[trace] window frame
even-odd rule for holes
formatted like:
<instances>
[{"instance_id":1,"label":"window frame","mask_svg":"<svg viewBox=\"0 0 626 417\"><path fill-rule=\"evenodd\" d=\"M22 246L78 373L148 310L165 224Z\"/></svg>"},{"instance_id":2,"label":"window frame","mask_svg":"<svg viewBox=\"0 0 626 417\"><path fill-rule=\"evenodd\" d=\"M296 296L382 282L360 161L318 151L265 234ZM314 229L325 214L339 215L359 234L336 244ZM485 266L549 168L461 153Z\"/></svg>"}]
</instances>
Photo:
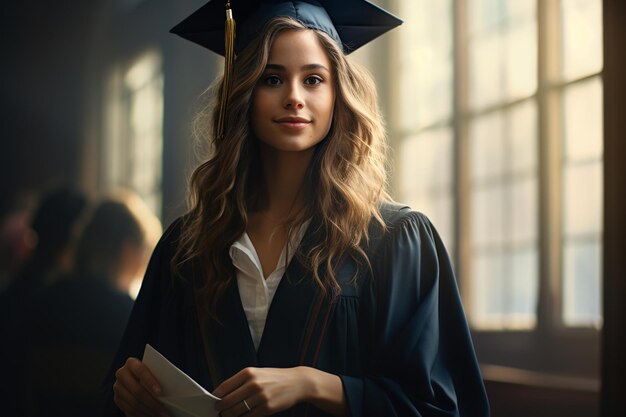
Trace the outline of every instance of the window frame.
<instances>
[{"instance_id":1,"label":"window frame","mask_svg":"<svg viewBox=\"0 0 626 417\"><path fill-rule=\"evenodd\" d=\"M105 104L103 108L103 118L108 122L103 125L100 159L100 188L106 190L114 190L118 188L128 188L138 193L146 202L158 218L162 218L163 199L164 117L164 77L162 51L153 47L147 47L130 59L119 60L116 64L111 66L106 76ZM132 113L133 99L147 88L152 88L154 84L158 84L160 92L160 112L158 116L153 145L150 150L156 156L150 165L154 180L151 187L144 187L145 184L139 184L135 176L139 170L135 166L139 160L137 141L139 137L133 126ZM131 86L127 79L129 74L139 64L149 70L141 78L137 85Z\"/></svg>"},{"instance_id":2,"label":"window frame","mask_svg":"<svg viewBox=\"0 0 626 417\"><path fill-rule=\"evenodd\" d=\"M562 122L562 91L569 86L603 75L602 71L576 79L560 81L559 67L560 63L560 0L537 0L538 81L536 93L529 98L536 101L538 116L538 184L539 188L538 235L539 270L537 319L535 328L527 330L471 330L481 365L494 365L519 368L555 374L572 375L589 379L593 386L600 379L600 329L585 327L568 327L563 323L561 294L562 264L561 220L562 215L561 152L563 139ZM454 139L453 172L456 203L453 222L454 226L455 250L451 255L455 262L459 285L466 309L471 309L467 279L471 265L470 212L471 191L469 170L470 166L469 122L471 115L467 109L469 101L468 48L463 47L468 29L468 0L453 0L452 7L454 86L452 125ZM401 88L393 74L399 53L396 38L392 35L384 53L387 58L373 62L388 62L381 68L374 68L388 80L387 89L382 101L387 110L391 147L397 149L402 140L410 136L398 128L398 95ZM386 0L383 5L397 11L400 0ZM397 177L392 183L392 194L399 191Z\"/></svg>"},{"instance_id":3,"label":"window frame","mask_svg":"<svg viewBox=\"0 0 626 417\"><path fill-rule=\"evenodd\" d=\"M493 331L472 329L480 362L505 366L510 366L558 374L572 374L597 379L599 375L600 331L594 328L565 326L562 319L562 229L561 225L562 209L562 168L561 161L563 134L561 122L563 114L562 103L562 93L567 87L597 76L601 77L601 73L563 82L559 81L560 21L560 0L543 0L537 2L538 82L535 97L538 112L539 170L539 289L536 328L520 331L501 330ZM469 240L460 233L457 238L462 248L459 262L459 278L465 300L467 298L467 285L463 286L462 281L470 261ZM467 0L457 0L455 14L455 44L457 48L463 36L463 22L467 21ZM469 191L465 191L458 205L460 213L465 213L457 222L469 225L470 220L464 207L468 207ZM455 71L461 72L463 64L467 69L467 61L460 65L455 65ZM459 99L458 109L463 114L465 104ZM460 135L457 139L462 143L467 143L467 136ZM467 114L459 123L465 124L469 121ZM459 80L458 88L464 89L463 81ZM459 156L467 161L467 154ZM467 60L466 52L462 57Z\"/></svg>"}]
</instances>

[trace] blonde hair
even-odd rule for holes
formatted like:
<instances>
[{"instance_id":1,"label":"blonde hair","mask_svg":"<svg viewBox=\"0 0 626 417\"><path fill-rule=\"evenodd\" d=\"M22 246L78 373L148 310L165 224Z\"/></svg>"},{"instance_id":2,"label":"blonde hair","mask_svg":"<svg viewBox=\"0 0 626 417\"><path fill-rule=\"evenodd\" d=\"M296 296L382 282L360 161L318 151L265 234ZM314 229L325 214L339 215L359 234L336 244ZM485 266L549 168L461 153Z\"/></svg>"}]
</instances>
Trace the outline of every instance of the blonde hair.
<instances>
[{"instance_id":1,"label":"blonde hair","mask_svg":"<svg viewBox=\"0 0 626 417\"><path fill-rule=\"evenodd\" d=\"M307 253L297 253L299 259L311 273L315 281L324 292L338 295L340 288L332 267L348 255L360 265L370 263L360 244L368 238L368 227L372 218L385 228L379 209L382 201L389 198L386 192L385 133L381 115L378 108L375 85L369 73L347 59L337 43L324 33L315 30L318 40L327 53L333 67L336 97L332 124L327 136L316 148L303 185L303 196L309 196L304 209L292 216L286 224L289 236L310 217L320 222L309 225L322 237ZM234 69L233 82L226 113L224 135L219 138L216 125L221 82L214 83L215 100L197 120L206 127L195 130L209 146L209 157L192 174L189 186L189 211L184 218L179 246L173 261L176 268L189 261L200 262L203 280L200 292L214 318L217 301L236 274L229 257L230 246L245 232L249 213L264 204L261 184L259 149L250 127L252 94L265 69L273 42L283 30L310 30L297 21L287 17L278 17L269 22L262 33L238 55ZM206 130L207 117L212 126Z\"/></svg>"}]
</instances>

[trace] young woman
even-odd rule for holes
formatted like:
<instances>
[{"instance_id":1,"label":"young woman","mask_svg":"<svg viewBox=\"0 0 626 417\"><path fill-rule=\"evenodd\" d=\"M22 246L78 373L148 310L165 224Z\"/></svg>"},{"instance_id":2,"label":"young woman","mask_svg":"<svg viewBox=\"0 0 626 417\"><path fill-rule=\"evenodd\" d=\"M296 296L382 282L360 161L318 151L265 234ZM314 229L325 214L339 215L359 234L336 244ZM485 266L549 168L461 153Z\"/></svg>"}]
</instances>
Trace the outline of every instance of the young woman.
<instances>
[{"instance_id":1,"label":"young woman","mask_svg":"<svg viewBox=\"0 0 626 417\"><path fill-rule=\"evenodd\" d=\"M220 416L488 416L488 405L448 256L436 231L423 215L391 202L385 191L384 127L377 106L374 85L369 76L346 58L349 34L340 39L328 15L332 6L315 2L254 1L254 8L268 7L264 28L239 47L221 133L219 126L219 105L214 105L210 158L195 170L190 184L191 210L166 231L153 256L111 375L110 415L117 407L128 416L167 415L159 400L160 384L139 359L147 342L217 397ZM372 4L356 1L368 9ZM217 95L225 94L223 85Z\"/></svg>"}]
</instances>

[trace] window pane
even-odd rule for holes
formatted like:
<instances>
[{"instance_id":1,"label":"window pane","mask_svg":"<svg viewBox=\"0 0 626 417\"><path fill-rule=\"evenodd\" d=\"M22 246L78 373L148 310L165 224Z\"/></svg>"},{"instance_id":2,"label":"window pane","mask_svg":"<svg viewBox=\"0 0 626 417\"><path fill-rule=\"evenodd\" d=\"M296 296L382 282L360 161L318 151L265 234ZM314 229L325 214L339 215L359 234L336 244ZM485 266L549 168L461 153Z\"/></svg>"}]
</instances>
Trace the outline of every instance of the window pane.
<instances>
[{"instance_id":1,"label":"window pane","mask_svg":"<svg viewBox=\"0 0 626 417\"><path fill-rule=\"evenodd\" d=\"M503 18L504 13L502 0L468 0L469 20L469 32L473 35L493 31L497 31Z\"/></svg>"},{"instance_id":2,"label":"window pane","mask_svg":"<svg viewBox=\"0 0 626 417\"><path fill-rule=\"evenodd\" d=\"M537 159L537 130L536 109L534 101L528 101L513 107L506 113L506 120L501 112L494 112L477 118L470 123L471 160L472 180L482 183L487 180L501 177L506 174L515 174L536 175Z\"/></svg>"},{"instance_id":3,"label":"window pane","mask_svg":"<svg viewBox=\"0 0 626 417\"><path fill-rule=\"evenodd\" d=\"M470 108L479 109L502 102L531 96L537 89L537 38L536 1L504 0L471 0L469 4L470 23L469 28L469 86Z\"/></svg>"},{"instance_id":4,"label":"window pane","mask_svg":"<svg viewBox=\"0 0 626 417\"><path fill-rule=\"evenodd\" d=\"M470 319L474 327L481 328L502 328L503 314L505 306L505 300L503 296L504 257L497 254L490 256L483 254L475 254L473 258L471 296L471 304Z\"/></svg>"},{"instance_id":5,"label":"window pane","mask_svg":"<svg viewBox=\"0 0 626 417\"><path fill-rule=\"evenodd\" d=\"M565 244L564 251L563 319L567 325L576 326L601 326L601 247L599 240L593 240L588 242L569 242Z\"/></svg>"},{"instance_id":6,"label":"window pane","mask_svg":"<svg viewBox=\"0 0 626 417\"><path fill-rule=\"evenodd\" d=\"M536 323L536 307L538 296L537 278L538 272L538 256L535 248L523 248L515 251L499 253L495 252L476 253L473 258L473 277L471 291L471 306L470 317L473 327L484 329L515 329L532 328Z\"/></svg>"},{"instance_id":7,"label":"window pane","mask_svg":"<svg viewBox=\"0 0 626 417\"><path fill-rule=\"evenodd\" d=\"M603 175L601 162L591 164L577 165L566 168L564 172L564 200L563 209L564 213L563 230L565 238L572 236L584 234L596 234L600 232L602 227L602 221Z\"/></svg>"},{"instance_id":8,"label":"window pane","mask_svg":"<svg viewBox=\"0 0 626 417\"><path fill-rule=\"evenodd\" d=\"M131 111L130 138L132 142L130 169L132 178L130 183L146 198L150 198L151 194L159 191L161 181L160 172L161 155L162 151L161 130L162 111L163 107L162 98L162 84L161 79L156 79L142 87L131 96L130 107ZM158 207L150 206L152 210L158 213Z\"/></svg>"},{"instance_id":9,"label":"window pane","mask_svg":"<svg viewBox=\"0 0 626 417\"><path fill-rule=\"evenodd\" d=\"M536 176L512 182L476 188L472 195L472 225L473 269L471 293L473 294L472 315L477 308L474 326L482 328L529 328L535 325L538 281L538 271L537 238L538 228L537 181ZM474 292L486 292L498 300L486 299ZM486 284L495 287L487 289ZM497 278L493 276L499 270ZM494 310L498 306L499 310Z\"/></svg>"},{"instance_id":10,"label":"window pane","mask_svg":"<svg viewBox=\"0 0 626 417\"><path fill-rule=\"evenodd\" d=\"M594 77L593 79L582 83L573 85L564 91L564 154L566 159L570 161L600 158L602 154L603 121L602 84L599 77Z\"/></svg>"},{"instance_id":11,"label":"window pane","mask_svg":"<svg viewBox=\"0 0 626 417\"><path fill-rule=\"evenodd\" d=\"M601 299L600 295L601 275L600 261L601 257L600 241L602 232L603 171L602 161L603 147L602 84L599 77L595 77L588 81L573 84L564 91L563 102L564 116L563 161L563 229L562 233L563 249L563 290L562 294L563 306L562 312L564 323L571 326L599 326L601 318Z\"/></svg>"},{"instance_id":12,"label":"window pane","mask_svg":"<svg viewBox=\"0 0 626 417\"><path fill-rule=\"evenodd\" d=\"M481 247L489 245L502 245L505 241L506 236L504 208L505 196L506 189L503 185L497 184L496 185L485 187L480 187L474 190L472 194L472 202L471 211L472 225L471 229L472 235L472 241L475 246Z\"/></svg>"},{"instance_id":13,"label":"window pane","mask_svg":"<svg viewBox=\"0 0 626 417\"><path fill-rule=\"evenodd\" d=\"M107 109L107 123L104 129L105 143L103 155L103 165L107 171L104 176L104 188L127 187L137 192L156 215L160 216L162 201L161 185L162 181L163 97L163 78L160 52L150 51L141 56L128 69L118 68L112 75L108 93L110 97Z\"/></svg>"},{"instance_id":14,"label":"window pane","mask_svg":"<svg viewBox=\"0 0 626 417\"><path fill-rule=\"evenodd\" d=\"M406 20L398 33L400 37L399 77L400 91L400 120L402 129L411 130L451 118L452 109L452 76L453 72L452 55L451 0L443 0L435 2L420 0L400 3L400 15Z\"/></svg>"},{"instance_id":15,"label":"window pane","mask_svg":"<svg viewBox=\"0 0 626 417\"><path fill-rule=\"evenodd\" d=\"M400 168L400 199L410 205L413 209L423 212L432 220L448 248L452 252L454 224L453 219L453 140L451 128L442 128L440 129L430 130L408 138L400 146L399 158Z\"/></svg>"},{"instance_id":16,"label":"window pane","mask_svg":"<svg viewBox=\"0 0 626 417\"><path fill-rule=\"evenodd\" d=\"M536 18L536 2L524 0L467 0L469 12L469 30L470 34L484 33L497 30L508 23L517 23L532 20Z\"/></svg>"},{"instance_id":17,"label":"window pane","mask_svg":"<svg viewBox=\"0 0 626 417\"><path fill-rule=\"evenodd\" d=\"M536 324L536 309L539 274L538 269L538 212L539 202L537 169L538 165L536 101L531 99L502 110L498 110L478 117L470 122L470 149L472 181L471 196L471 222L472 272L470 293L473 294L471 308L472 322L475 327L492 329L531 328ZM485 291L498 301L490 300L474 293ZM497 278L493 277L497 269L499 274ZM495 286L487 290L486 285ZM481 278L475 274L485 274Z\"/></svg>"},{"instance_id":18,"label":"window pane","mask_svg":"<svg viewBox=\"0 0 626 417\"><path fill-rule=\"evenodd\" d=\"M528 21L536 19L536 14L537 12L536 7L537 1L517 0L506 0L504 3L504 9L503 13L507 16L509 20L513 22Z\"/></svg>"},{"instance_id":19,"label":"window pane","mask_svg":"<svg viewBox=\"0 0 626 417\"><path fill-rule=\"evenodd\" d=\"M535 312L537 307L538 293L538 271L539 267L537 249L535 248L527 248L515 251L509 256L508 271L512 277L510 289L507 294L508 296L509 320L508 327L517 328L528 328L535 325Z\"/></svg>"},{"instance_id":20,"label":"window pane","mask_svg":"<svg viewBox=\"0 0 626 417\"><path fill-rule=\"evenodd\" d=\"M145 80L143 84L128 85L129 93L130 122L128 136L130 148L127 156L130 175L129 185L141 195L149 205L150 209L159 216L161 211L161 170L162 148L163 98L163 86L162 75L155 69L153 74L145 74L151 77Z\"/></svg>"},{"instance_id":21,"label":"window pane","mask_svg":"<svg viewBox=\"0 0 626 417\"><path fill-rule=\"evenodd\" d=\"M538 194L537 179L532 177L516 181L511 184L509 188L509 195L507 212L510 214L506 221L511 230L507 234L508 238L511 243L534 243L538 232Z\"/></svg>"},{"instance_id":22,"label":"window pane","mask_svg":"<svg viewBox=\"0 0 626 417\"><path fill-rule=\"evenodd\" d=\"M537 166L538 145L537 134L538 130L537 125L537 112L535 100L528 100L514 107L507 113L509 126L508 131L509 135L510 161L507 165L510 172L515 174L536 172Z\"/></svg>"},{"instance_id":23,"label":"window pane","mask_svg":"<svg viewBox=\"0 0 626 417\"><path fill-rule=\"evenodd\" d=\"M506 77L505 88L506 98L511 99L523 98L534 94L537 86L537 28L534 20L527 22L522 22L514 26L509 28L505 41ZM533 5L534 2L527 1Z\"/></svg>"},{"instance_id":24,"label":"window pane","mask_svg":"<svg viewBox=\"0 0 626 417\"><path fill-rule=\"evenodd\" d=\"M412 136L404 140L400 146L400 155L402 191L405 197L419 190L421 192L438 188L451 186L453 174L452 170L453 164L453 149L452 134L450 127L422 132L418 135Z\"/></svg>"},{"instance_id":25,"label":"window pane","mask_svg":"<svg viewBox=\"0 0 626 417\"><path fill-rule=\"evenodd\" d=\"M503 126L504 122L502 112L493 112L486 115L473 119L470 123L471 170L473 181L481 181L502 174L505 169L505 157L504 130Z\"/></svg>"},{"instance_id":26,"label":"window pane","mask_svg":"<svg viewBox=\"0 0 626 417\"><path fill-rule=\"evenodd\" d=\"M504 75L502 57L503 52L502 39L498 34L490 34L478 37L472 40L470 47L470 84L469 88L470 92L470 107L474 109L484 107L496 103L502 99L504 90Z\"/></svg>"},{"instance_id":27,"label":"window pane","mask_svg":"<svg viewBox=\"0 0 626 417\"><path fill-rule=\"evenodd\" d=\"M565 79L571 79L580 77L600 71L603 64L602 49L602 0L561 0L561 9L563 20L562 35L563 51L562 74Z\"/></svg>"}]
</instances>

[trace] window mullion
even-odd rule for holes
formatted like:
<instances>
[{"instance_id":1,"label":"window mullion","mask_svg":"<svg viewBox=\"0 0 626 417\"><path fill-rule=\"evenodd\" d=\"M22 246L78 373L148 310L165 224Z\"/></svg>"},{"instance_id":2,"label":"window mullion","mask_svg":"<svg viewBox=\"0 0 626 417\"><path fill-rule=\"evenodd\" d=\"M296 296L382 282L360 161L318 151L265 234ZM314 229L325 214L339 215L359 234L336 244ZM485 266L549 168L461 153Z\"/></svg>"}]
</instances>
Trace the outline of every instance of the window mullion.
<instances>
[{"instance_id":1,"label":"window mullion","mask_svg":"<svg viewBox=\"0 0 626 417\"><path fill-rule=\"evenodd\" d=\"M561 318L561 220L561 146L562 128L560 124L562 107L558 89L551 87L557 84L560 71L560 23L559 0L538 0L538 106L539 174L540 178L539 219L540 277L537 315L538 331L542 336L551 335L556 327L560 326Z\"/></svg>"},{"instance_id":2,"label":"window mullion","mask_svg":"<svg viewBox=\"0 0 626 417\"><path fill-rule=\"evenodd\" d=\"M453 3L453 53L454 71L453 75L454 91L453 98L454 160L454 190L457 197L457 203L454 215L455 231L455 239L457 243L456 266L459 277L459 284L467 311L472 311L471 298L469 291L469 285L464 285L463 280L471 275L471 243L470 234L471 226L470 181L471 175L470 171L469 122L469 88L468 7L468 0L458 0Z\"/></svg>"}]
</instances>

